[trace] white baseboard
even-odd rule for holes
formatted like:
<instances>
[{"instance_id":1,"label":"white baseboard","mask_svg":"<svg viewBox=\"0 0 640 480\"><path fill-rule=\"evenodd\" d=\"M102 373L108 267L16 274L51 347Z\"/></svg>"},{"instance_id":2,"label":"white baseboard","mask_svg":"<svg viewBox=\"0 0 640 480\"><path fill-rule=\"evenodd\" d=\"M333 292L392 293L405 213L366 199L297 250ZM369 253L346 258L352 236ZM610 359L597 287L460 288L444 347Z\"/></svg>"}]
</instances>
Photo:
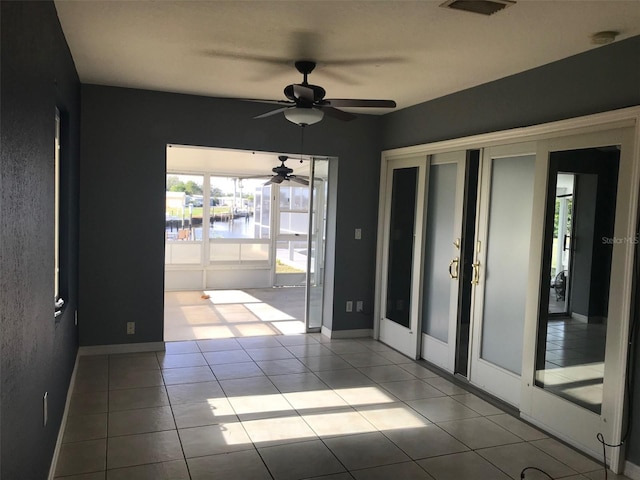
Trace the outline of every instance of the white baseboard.
<instances>
[{"instance_id":1,"label":"white baseboard","mask_svg":"<svg viewBox=\"0 0 640 480\"><path fill-rule=\"evenodd\" d=\"M624 471L624 475L628 477L633 480L640 480L640 467L637 465L628 461L625 462Z\"/></svg>"},{"instance_id":2,"label":"white baseboard","mask_svg":"<svg viewBox=\"0 0 640 480\"><path fill-rule=\"evenodd\" d=\"M54 480L56 469L65 431L70 403L75 383L79 354L78 352L75 362L67 393L66 398L64 411L59 430L48 477L48 480Z\"/></svg>"},{"instance_id":3,"label":"white baseboard","mask_svg":"<svg viewBox=\"0 0 640 480\"><path fill-rule=\"evenodd\" d=\"M109 345L85 346L79 347L78 356L95 355L118 354L149 352L165 351L165 342L147 342L145 343L115 344Z\"/></svg>"},{"instance_id":4,"label":"white baseboard","mask_svg":"<svg viewBox=\"0 0 640 480\"><path fill-rule=\"evenodd\" d=\"M373 331L372 329L365 329L343 330L331 330L323 325L321 333L325 336L336 339L359 338L368 337L372 337Z\"/></svg>"}]
</instances>

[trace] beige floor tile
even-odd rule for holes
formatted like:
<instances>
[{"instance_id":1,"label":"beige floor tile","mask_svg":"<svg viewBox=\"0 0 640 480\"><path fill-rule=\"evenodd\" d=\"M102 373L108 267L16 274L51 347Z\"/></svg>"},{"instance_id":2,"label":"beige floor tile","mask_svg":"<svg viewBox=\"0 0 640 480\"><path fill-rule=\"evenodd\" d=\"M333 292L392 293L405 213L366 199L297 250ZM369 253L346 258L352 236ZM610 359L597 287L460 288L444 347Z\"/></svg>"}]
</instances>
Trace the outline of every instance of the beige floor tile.
<instances>
[{"instance_id":1,"label":"beige floor tile","mask_svg":"<svg viewBox=\"0 0 640 480\"><path fill-rule=\"evenodd\" d=\"M473 450L483 448L522 442L520 438L494 423L484 418L479 417L438 423L438 426L463 443Z\"/></svg>"},{"instance_id":2,"label":"beige floor tile","mask_svg":"<svg viewBox=\"0 0 640 480\"><path fill-rule=\"evenodd\" d=\"M468 393L467 394L453 395L452 398L475 411L484 416L489 415L494 415L504 413L500 409L481 399L475 395Z\"/></svg>"},{"instance_id":3,"label":"beige floor tile","mask_svg":"<svg viewBox=\"0 0 640 480\"><path fill-rule=\"evenodd\" d=\"M310 372L299 373L269 376L270 381L274 384L279 391L283 393L290 392L319 391L324 391L329 390L329 387L314 374Z\"/></svg>"},{"instance_id":4,"label":"beige floor tile","mask_svg":"<svg viewBox=\"0 0 640 480\"><path fill-rule=\"evenodd\" d=\"M277 417L290 414L295 410L282 394L276 393L274 394L238 396L228 398L230 403L240 420L250 420L264 418Z\"/></svg>"},{"instance_id":5,"label":"beige floor tile","mask_svg":"<svg viewBox=\"0 0 640 480\"><path fill-rule=\"evenodd\" d=\"M97 472L85 474L75 475L60 477L55 477L55 480L105 480L105 476L106 472L102 470L101 472Z\"/></svg>"},{"instance_id":6,"label":"beige floor tile","mask_svg":"<svg viewBox=\"0 0 640 480\"><path fill-rule=\"evenodd\" d=\"M80 374L77 373L74 383L74 392L78 393L85 392L95 392L108 390L109 380L107 370L105 370L98 373L88 372Z\"/></svg>"},{"instance_id":7,"label":"beige floor tile","mask_svg":"<svg viewBox=\"0 0 640 480\"><path fill-rule=\"evenodd\" d=\"M404 404L405 403L394 403L382 405L374 405L355 407L360 414L380 431L384 431L400 429L417 428L430 424L431 422L411 408Z\"/></svg>"},{"instance_id":8,"label":"beige floor tile","mask_svg":"<svg viewBox=\"0 0 640 480\"><path fill-rule=\"evenodd\" d=\"M212 382L205 382L186 384L171 385L167 387L167 391L169 399L172 405L187 403L196 403L207 402L212 399L220 398L224 398L225 395L220 385L217 381Z\"/></svg>"},{"instance_id":9,"label":"beige floor tile","mask_svg":"<svg viewBox=\"0 0 640 480\"><path fill-rule=\"evenodd\" d=\"M192 480L273 480L261 458L255 450L247 450L223 454L187 459Z\"/></svg>"},{"instance_id":10,"label":"beige floor tile","mask_svg":"<svg viewBox=\"0 0 640 480\"><path fill-rule=\"evenodd\" d=\"M160 370L135 370L111 369L109 376L109 390L134 388L158 386L164 385L164 381Z\"/></svg>"},{"instance_id":11,"label":"beige floor tile","mask_svg":"<svg viewBox=\"0 0 640 480\"><path fill-rule=\"evenodd\" d=\"M144 353L128 354L109 355L109 372L117 371L146 370L159 370L159 366L155 352L148 352Z\"/></svg>"},{"instance_id":12,"label":"beige floor tile","mask_svg":"<svg viewBox=\"0 0 640 480\"><path fill-rule=\"evenodd\" d=\"M221 424L183 429L179 429L179 433L185 457L188 458L226 453L243 450L253 450L254 448L241 423L226 423Z\"/></svg>"},{"instance_id":13,"label":"beige floor tile","mask_svg":"<svg viewBox=\"0 0 640 480\"><path fill-rule=\"evenodd\" d=\"M556 440L549 438L531 442L532 445L540 449L578 472L583 473L595 471L601 469L601 465L584 455Z\"/></svg>"},{"instance_id":14,"label":"beige floor tile","mask_svg":"<svg viewBox=\"0 0 640 480\"><path fill-rule=\"evenodd\" d=\"M375 366L388 365L392 364L393 362L377 353L370 351L365 352L355 353L339 354L342 358L353 366L358 368Z\"/></svg>"},{"instance_id":15,"label":"beige floor tile","mask_svg":"<svg viewBox=\"0 0 640 480\"><path fill-rule=\"evenodd\" d=\"M322 441L309 441L292 444L261 448L259 452L275 480L292 480L308 478L345 471L344 468Z\"/></svg>"},{"instance_id":16,"label":"beige floor tile","mask_svg":"<svg viewBox=\"0 0 640 480\"><path fill-rule=\"evenodd\" d=\"M532 441L547 438L547 435L539 430L508 414L501 414L499 415L493 415L486 417L491 421L501 426L526 441Z\"/></svg>"},{"instance_id":17,"label":"beige floor tile","mask_svg":"<svg viewBox=\"0 0 640 480\"><path fill-rule=\"evenodd\" d=\"M244 337L236 339L241 346L246 349L255 348L263 348L278 347L282 345L275 339L271 336L255 336L253 337Z\"/></svg>"},{"instance_id":18,"label":"beige floor tile","mask_svg":"<svg viewBox=\"0 0 640 480\"><path fill-rule=\"evenodd\" d=\"M358 412L350 408L346 409L338 409L323 411L302 415L304 419L319 437L327 437L358 434L358 433L373 432L377 429L370 423Z\"/></svg>"},{"instance_id":19,"label":"beige floor tile","mask_svg":"<svg viewBox=\"0 0 640 480\"><path fill-rule=\"evenodd\" d=\"M226 338L220 339L199 340L196 342L201 352L225 351L226 350L238 350L242 348L235 338Z\"/></svg>"},{"instance_id":20,"label":"beige floor tile","mask_svg":"<svg viewBox=\"0 0 640 480\"><path fill-rule=\"evenodd\" d=\"M427 378L433 378L438 377L438 375L424 366L423 364L416 362L412 363L400 364L398 366L403 369L407 371L418 378L424 379Z\"/></svg>"},{"instance_id":21,"label":"beige floor tile","mask_svg":"<svg viewBox=\"0 0 640 480\"><path fill-rule=\"evenodd\" d=\"M305 365L295 358L289 359L274 360L262 361L256 361L257 364L266 375L286 375L300 373L309 372Z\"/></svg>"},{"instance_id":22,"label":"beige floor tile","mask_svg":"<svg viewBox=\"0 0 640 480\"><path fill-rule=\"evenodd\" d=\"M310 370L314 372L344 369L354 369L351 365L337 355L332 354L332 355L312 357L301 357L300 359L305 365Z\"/></svg>"},{"instance_id":23,"label":"beige floor tile","mask_svg":"<svg viewBox=\"0 0 640 480\"><path fill-rule=\"evenodd\" d=\"M327 446L348 470L354 470L409 461L409 457L385 436L378 432L373 432L364 434L335 437L323 440Z\"/></svg>"},{"instance_id":24,"label":"beige floor tile","mask_svg":"<svg viewBox=\"0 0 640 480\"><path fill-rule=\"evenodd\" d=\"M196 366L194 367L174 368L162 370L162 374L166 385L171 385L202 382L207 382L215 380L215 376L208 366Z\"/></svg>"},{"instance_id":25,"label":"beige floor tile","mask_svg":"<svg viewBox=\"0 0 640 480\"><path fill-rule=\"evenodd\" d=\"M348 406L344 399L337 394L332 390L312 390L308 391L295 391L283 394L292 407L301 412L304 412L311 409L343 408Z\"/></svg>"},{"instance_id":26,"label":"beige floor tile","mask_svg":"<svg viewBox=\"0 0 640 480\"><path fill-rule=\"evenodd\" d=\"M190 480L189 473L184 459L167 462L156 463L131 467L108 470L106 480Z\"/></svg>"},{"instance_id":27,"label":"beige floor tile","mask_svg":"<svg viewBox=\"0 0 640 480\"><path fill-rule=\"evenodd\" d=\"M356 406L377 404L390 403L395 403L398 399L389 392L375 383L374 385L365 385L348 388L336 388L335 392L346 401L349 405Z\"/></svg>"},{"instance_id":28,"label":"beige floor tile","mask_svg":"<svg viewBox=\"0 0 640 480\"><path fill-rule=\"evenodd\" d=\"M56 468L56 476L62 476L88 473L105 470L106 461L107 443L107 439L94 440L64 444L61 446L58 460Z\"/></svg>"},{"instance_id":29,"label":"beige floor tile","mask_svg":"<svg viewBox=\"0 0 640 480\"><path fill-rule=\"evenodd\" d=\"M166 354L178 354L195 353L200 352L196 342L190 341L170 341L165 343L165 350Z\"/></svg>"},{"instance_id":30,"label":"beige floor tile","mask_svg":"<svg viewBox=\"0 0 640 480\"><path fill-rule=\"evenodd\" d=\"M376 382L389 382L416 379L413 375L396 365L383 365L379 366L362 367L358 370Z\"/></svg>"},{"instance_id":31,"label":"beige floor tile","mask_svg":"<svg viewBox=\"0 0 640 480\"><path fill-rule=\"evenodd\" d=\"M429 377L424 379L426 382L448 395L464 394L468 393L466 390L443 378L439 377Z\"/></svg>"},{"instance_id":32,"label":"beige floor tile","mask_svg":"<svg viewBox=\"0 0 640 480\"><path fill-rule=\"evenodd\" d=\"M134 409L156 407L169 405L169 403L165 387L146 387L144 388L136 388L120 390L113 390L109 392L109 412Z\"/></svg>"},{"instance_id":33,"label":"beige floor tile","mask_svg":"<svg viewBox=\"0 0 640 480\"><path fill-rule=\"evenodd\" d=\"M218 380L223 380L253 377L260 376L264 376L264 372L258 366L255 362L243 362L241 363L217 364L211 365L211 368L215 376Z\"/></svg>"},{"instance_id":34,"label":"beige floor tile","mask_svg":"<svg viewBox=\"0 0 640 480\"><path fill-rule=\"evenodd\" d=\"M260 395L275 394L280 392L266 376L256 377L238 379L224 380L220 381L221 386L228 397L232 397L250 395Z\"/></svg>"},{"instance_id":35,"label":"beige floor tile","mask_svg":"<svg viewBox=\"0 0 640 480\"><path fill-rule=\"evenodd\" d=\"M421 414L434 423L439 422L462 419L466 418L479 417L478 413L457 402L449 397L438 397L426 399L416 400L405 402Z\"/></svg>"},{"instance_id":36,"label":"beige floor tile","mask_svg":"<svg viewBox=\"0 0 640 480\"><path fill-rule=\"evenodd\" d=\"M371 385L375 383L371 379L360 372L357 369L351 368L350 369L328 370L319 371L315 372L322 381L332 388L347 388L365 385ZM319 357L322 358L332 358L330 357Z\"/></svg>"},{"instance_id":37,"label":"beige floor tile","mask_svg":"<svg viewBox=\"0 0 640 480\"><path fill-rule=\"evenodd\" d=\"M320 344L316 342L317 343L298 345L287 345L286 348L290 352L295 356L300 358L335 355L331 350Z\"/></svg>"},{"instance_id":38,"label":"beige floor tile","mask_svg":"<svg viewBox=\"0 0 640 480\"><path fill-rule=\"evenodd\" d=\"M255 361L275 360L284 359L290 359L295 357L289 350L282 346L277 347L255 348L248 348L244 351Z\"/></svg>"},{"instance_id":39,"label":"beige floor tile","mask_svg":"<svg viewBox=\"0 0 640 480\"><path fill-rule=\"evenodd\" d=\"M176 430L166 431L115 437L109 437L107 447L107 469L111 469L178 460L183 458L182 450L180 444L177 431Z\"/></svg>"},{"instance_id":40,"label":"beige floor tile","mask_svg":"<svg viewBox=\"0 0 640 480\"><path fill-rule=\"evenodd\" d=\"M177 368L187 367L206 366L207 363L201 352L189 353L171 354L159 353L157 355L159 363L162 369Z\"/></svg>"},{"instance_id":41,"label":"beige floor tile","mask_svg":"<svg viewBox=\"0 0 640 480\"><path fill-rule=\"evenodd\" d=\"M422 468L431 474L438 480L477 480L481 479L492 480L509 480L510 478L486 460L474 452L463 452L453 454L424 459L417 462Z\"/></svg>"},{"instance_id":42,"label":"beige floor tile","mask_svg":"<svg viewBox=\"0 0 640 480\"><path fill-rule=\"evenodd\" d=\"M171 430L176 428L171 407L165 406L163 407L144 408L133 410L129 410L110 412L108 422L109 436L128 435L161 431L167 430Z\"/></svg>"},{"instance_id":43,"label":"beige floor tile","mask_svg":"<svg viewBox=\"0 0 640 480\"><path fill-rule=\"evenodd\" d=\"M69 417L79 415L103 413L108 412L108 402L109 394L106 390L104 391L78 392L74 392L71 397L69 409Z\"/></svg>"},{"instance_id":44,"label":"beige floor tile","mask_svg":"<svg viewBox=\"0 0 640 480\"><path fill-rule=\"evenodd\" d=\"M398 352L392 350L384 351L378 351L377 353L391 361L395 364L403 364L412 363L415 361L408 357Z\"/></svg>"},{"instance_id":45,"label":"beige floor tile","mask_svg":"<svg viewBox=\"0 0 640 480\"><path fill-rule=\"evenodd\" d=\"M447 433L435 425L432 424L419 427L387 430L383 432L391 441L405 452L410 457L415 460L434 456L450 454L469 450L467 446L463 444Z\"/></svg>"},{"instance_id":46,"label":"beige floor tile","mask_svg":"<svg viewBox=\"0 0 640 480\"><path fill-rule=\"evenodd\" d=\"M434 480L434 478L427 473L415 462L404 462L391 465L387 465L360 470L356 470L351 473L356 480L387 480L391 479L424 480Z\"/></svg>"},{"instance_id":47,"label":"beige floor tile","mask_svg":"<svg viewBox=\"0 0 640 480\"><path fill-rule=\"evenodd\" d=\"M445 396L445 394L441 391L419 379L414 378L409 380L385 382L379 384L381 387L390 392L399 399L404 401L440 397Z\"/></svg>"},{"instance_id":48,"label":"beige floor tile","mask_svg":"<svg viewBox=\"0 0 640 480\"><path fill-rule=\"evenodd\" d=\"M68 418L64 432L63 443L82 441L106 438L107 434L107 413L100 413L98 414L79 415Z\"/></svg>"},{"instance_id":49,"label":"beige floor tile","mask_svg":"<svg viewBox=\"0 0 640 480\"><path fill-rule=\"evenodd\" d=\"M227 398L213 398L204 403L189 403L173 405L172 410L176 425L179 429L200 426L212 425L222 423L237 422L239 420Z\"/></svg>"},{"instance_id":50,"label":"beige floor tile","mask_svg":"<svg viewBox=\"0 0 640 480\"><path fill-rule=\"evenodd\" d=\"M257 448L276 445L280 445L310 440L318 438L313 431L301 417L297 416L291 416L276 418L247 421L242 423L251 440Z\"/></svg>"},{"instance_id":51,"label":"beige floor tile","mask_svg":"<svg viewBox=\"0 0 640 480\"><path fill-rule=\"evenodd\" d=\"M538 449L527 443L519 443L510 445L494 447L477 450L476 452L504 472L513 478L520 478L520 473L522 469L528 466L534 466L543 470L554 478L572 475L577 473L566 465L562 463Z\"/></svg>"},{"instance_id":52,"label":"beige floor tile","mask_svg":"<svg viewBox=\"0 0 640 480\"><path fill-rule=\"evenodd\" d=\"M330 349L333 353L341 355L361 353L370 354L374 352L361 343L356 340L346 339L345 340L337 339L339 340L331 339L328 342L324 343L324 346Z\"/></svg>"},{"instance_id":53,"label":"beige floor tile","mask_svg":"<svg viewBox=\"0 0 640 480\"><path fill-rule=\"evenodd\" d=\"M229 364L233 363L248 362L253 362L252 358L243 350L223 350L219 351L207 352L203 354L208 364L213 365Z\"/></svg>"}]
</instances>

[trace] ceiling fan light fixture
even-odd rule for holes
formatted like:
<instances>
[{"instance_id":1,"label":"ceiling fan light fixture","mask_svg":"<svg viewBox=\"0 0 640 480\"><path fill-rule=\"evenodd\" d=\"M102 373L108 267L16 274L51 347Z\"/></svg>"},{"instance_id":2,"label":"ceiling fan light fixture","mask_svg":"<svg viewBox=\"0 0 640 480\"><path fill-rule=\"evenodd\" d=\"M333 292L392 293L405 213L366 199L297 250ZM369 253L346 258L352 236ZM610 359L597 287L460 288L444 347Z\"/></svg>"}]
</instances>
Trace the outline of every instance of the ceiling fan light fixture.
<instances>
[{"instance_id":1,"label":"ceiling fan light fixture","mask_svg":"<svg viewBox=\"0 0 640 480\"><path fill-rule=\"evenodd\" d=\"M306 126L314 124L322 120L324 116L324 111L314 108L293 107L295 108L290 108L284 111L285 118L291 122L300 126Z\"/></svg>"}]
</instances>

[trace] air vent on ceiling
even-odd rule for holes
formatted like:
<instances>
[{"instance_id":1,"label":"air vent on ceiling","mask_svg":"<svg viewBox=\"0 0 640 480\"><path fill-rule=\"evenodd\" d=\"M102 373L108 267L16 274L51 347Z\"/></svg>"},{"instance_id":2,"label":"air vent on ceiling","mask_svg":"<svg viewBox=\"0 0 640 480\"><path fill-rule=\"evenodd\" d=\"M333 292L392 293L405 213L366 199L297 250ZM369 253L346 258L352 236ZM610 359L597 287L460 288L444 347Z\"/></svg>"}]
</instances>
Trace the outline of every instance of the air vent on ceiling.
<instances>
[{"instance_id":1,"label":"air vent on ceiling","mask_svg":"<svg viewBox=\"0 0 640 480\"><path fill-rule=\"evenodd\" d=\"M515 1L511 0L447 0L446 2L440 5L441 7L472 12L485 15L491 15L503 9L516 3Z\"/></svg>"}]
</instances>

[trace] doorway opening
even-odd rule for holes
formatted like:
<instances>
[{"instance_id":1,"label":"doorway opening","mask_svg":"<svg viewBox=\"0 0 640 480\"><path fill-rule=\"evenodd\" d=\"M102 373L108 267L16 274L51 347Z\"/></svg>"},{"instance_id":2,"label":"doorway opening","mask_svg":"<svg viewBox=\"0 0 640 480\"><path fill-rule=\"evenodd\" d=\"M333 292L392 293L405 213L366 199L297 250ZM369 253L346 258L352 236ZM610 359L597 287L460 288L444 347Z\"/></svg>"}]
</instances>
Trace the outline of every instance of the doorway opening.
<instances>
[{"instance_id":1,"label":"doorway opening","mask_svg":"<svg viewBox=\"0 0 640 480\"><path fill-rule=\"evenodd\" d=\"M165 341L171 341L265 335L296 334L321 330L325 302L324 289L327 213L327 200L329 193L329 159L299 156L289 159L287 166L291 171L287 178L279 178L275 168L281 161L276 153L233 150L177 145L167 145L165 229L165 288L164 331Z\"/></svg>"}]
</instances>

